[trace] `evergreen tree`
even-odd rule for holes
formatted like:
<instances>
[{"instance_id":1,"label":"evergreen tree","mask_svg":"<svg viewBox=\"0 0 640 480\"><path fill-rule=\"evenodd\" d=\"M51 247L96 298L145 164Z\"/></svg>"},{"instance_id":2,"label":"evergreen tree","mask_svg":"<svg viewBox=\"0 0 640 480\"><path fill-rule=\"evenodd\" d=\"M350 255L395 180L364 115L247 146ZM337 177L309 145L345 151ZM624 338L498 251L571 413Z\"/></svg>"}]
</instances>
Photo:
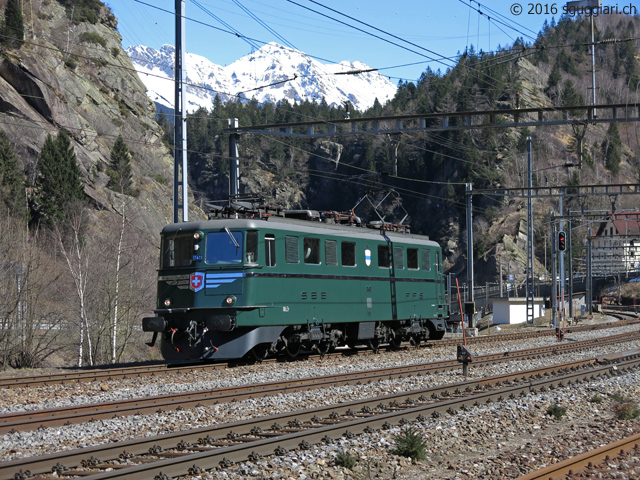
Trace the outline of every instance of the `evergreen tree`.
<instances>
[{"instance_id":1,"label":"evergreen tree","mask_svg":"<svg viewBox=\"0 0 640 480\"><path fill-rule=\"evenodd\" d=\"M24 26L20 0L8 0L4 13L5 17L5 23L3 31L2 43L6 44L18 49L21 47L24 42Z\"/></svg>"},{"instance_id":2,"label":"evergreen tree","mask_svg":"<svg viewBox=\"0 0 640 480\"><path fill-rule=\"evenodd\" d=\"M0 131L0 199L7 207L10 213L16 216L26 216L25 201L25 190L24 179L17 155L8 136L4 131Z\"/></svg>"},{"instance_id":3,"label":"evergreen tree","mask_svg":"<svg viewBox=\"0 0 640 480\"><path fill-rule=\"evenodd\" d=\"M83 200L83 188L80 171L74 151L71 145L69 136L65 130L61 130L56 139L48 134L39 156L38 167L38 176L36 180L35 204L36 217L46 224L52 225L64 223L65 212L74 200Z\"/></svg>"},{"instance_id":4,"label":"evergreen tree","mask_svg":"<svg viewBox=\"0 0 640 480\"><path fill-rule=\"evenodd\" d=\"M111 151L110 162L107 172L109 179L107 187L113 190L126 194L131 194L132 176L132 169L130 161L130 155L129 150L122 136L123 135L119 135Z\"/></svg>"},{"instance_id":5,"label":"evergreen tree","mask_svg":"<svg viewBox=\"0 0 640 480\"><path fill-rule=\"evenodd\" d=\"M603 144L605 165L613 175L617 175L620 170L621 157L622 143L617 123L615 122L611 122L607 132L607 137Z\"/></svg>"},{"instance_id":6,"label":"evergreen tree","mask_svg":"<svg viewBox=\"0 0 640 480\"><path fill-rule=\"evenodd\" d=\"M553 67L548 78L547 86L545 92L553 99L557 98L558 94L559 85L562 80L559 64L555 62Z\"/></svg>"}]
</instances>

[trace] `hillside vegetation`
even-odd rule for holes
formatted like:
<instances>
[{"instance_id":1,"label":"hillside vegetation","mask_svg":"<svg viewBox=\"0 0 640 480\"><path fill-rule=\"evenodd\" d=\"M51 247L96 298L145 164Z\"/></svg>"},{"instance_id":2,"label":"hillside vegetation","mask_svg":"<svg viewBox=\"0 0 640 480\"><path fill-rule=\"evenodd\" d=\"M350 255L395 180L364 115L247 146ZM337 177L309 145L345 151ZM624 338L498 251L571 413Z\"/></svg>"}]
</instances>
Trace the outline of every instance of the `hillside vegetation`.
<instances>
[{"instance_id":1,"label":"hillside vegetation","mask_svg":"<svg viewBox=\"0 0 640 480\"><path fill-rule=\"evenodd\" d=\"M322 209L350 209L365 192L378 187L394 187L402 196L413 230L430 236L443 244L447 254L447 267L457 274L464 274L465 226L464 183L471 182L474 189L526 186L526 137L533 137L534 183L541 186L636 182L639 178L639 146L636 123L614 123L587 126L547 126L534 128L451 131L424 134L403 133L398 142L398 179L384 174L393 171L393 140L389 135L342 137L330 141L255 134L243 135L240 145L242 185L244 191L261 192L283 206ZM386 105L376 104L366 112L349 112L350 118L444 112L584 105L591 103L591 59L588 45L591 35L589 19L564 17L544 24L535 42L527 43L518 38L516 44L487 53L472 48L461 54L453 68L435 71L427 69L416 82L400 82L396 97ZM227 118L238 118L240 126L285 122L341 119L347 117L347 111L313 103L267 105L233 102L224 105L219 102L210 110L201 110L188 117L190 174L197 199L225 198L227 191ZM630 103L639 101L638 42L639 18L618 15L604 15L595 19L596 48L597 103ZM514 198L478 197L474 199L475 250L481 282L495 281L497 273L496 254L503 258L503 266L521 277L524 271L523 248L526 216L523 201ZM549 235L550 210L558 211L557 203L536 204L535 229L538 261L544 258L544 237ZM612 210L610 198L570 199L564 210ZM578 163L577 137L583 133L582 168L552 168L569 163ZM634 205L637 201L622 197L614 200L616 209ZM585 233L574 236L574 241L583 242ZM544 274L542 262L535 267Z\"/></svg>"}]
</instances>

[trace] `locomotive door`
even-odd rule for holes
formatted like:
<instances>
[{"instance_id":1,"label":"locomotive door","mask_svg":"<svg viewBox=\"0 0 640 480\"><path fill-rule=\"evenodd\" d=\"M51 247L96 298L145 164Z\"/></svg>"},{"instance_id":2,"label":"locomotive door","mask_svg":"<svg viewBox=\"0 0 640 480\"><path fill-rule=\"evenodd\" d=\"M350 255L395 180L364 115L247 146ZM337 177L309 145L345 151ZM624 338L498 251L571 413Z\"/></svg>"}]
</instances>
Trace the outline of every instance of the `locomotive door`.
<instances>
[{"instance_id":1,"label":"locomotive door","mask_svg":"<svg viewBox=\"0 0 640 480\"><path fill-rule=\"evenodd\" d=\"M389 272L390 278L389 277L390 289L390 300L392 319L397 320L398 319L397 304L397 296L396 273L396 262L395 253L392 241L383 233L384 237L387 242L387 251L389 268Z\"/></svg>"}]
</instances>

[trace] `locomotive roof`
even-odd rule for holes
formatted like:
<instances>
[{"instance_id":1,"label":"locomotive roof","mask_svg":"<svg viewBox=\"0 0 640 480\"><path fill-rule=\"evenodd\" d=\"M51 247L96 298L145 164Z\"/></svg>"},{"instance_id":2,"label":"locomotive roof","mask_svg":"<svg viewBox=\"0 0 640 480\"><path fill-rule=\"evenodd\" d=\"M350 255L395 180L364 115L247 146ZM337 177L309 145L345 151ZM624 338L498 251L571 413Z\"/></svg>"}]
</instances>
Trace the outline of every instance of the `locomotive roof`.
<instances>
[{"instance_id":1,"label":"locomotive roof","mask_svg":"<svg viewBox=\"0 0 640 480\"><path fill-rule=\"evenodd\" d=\"M163 234L179 233L180 231L209 230L226 227L231 228L256 229L265 228L301 233L312 234L333 235L342 237L363 238L379 240L383 234L395 241L406 243L419 243L424 245L439 246L436 242L429 240L429 236L407 233L403 233L359 226L351 226L313 221L309 221L272 216L268 217L250 219L222 218L207 220L169 224L162 229Z\"/></svg>"}]
</instances>

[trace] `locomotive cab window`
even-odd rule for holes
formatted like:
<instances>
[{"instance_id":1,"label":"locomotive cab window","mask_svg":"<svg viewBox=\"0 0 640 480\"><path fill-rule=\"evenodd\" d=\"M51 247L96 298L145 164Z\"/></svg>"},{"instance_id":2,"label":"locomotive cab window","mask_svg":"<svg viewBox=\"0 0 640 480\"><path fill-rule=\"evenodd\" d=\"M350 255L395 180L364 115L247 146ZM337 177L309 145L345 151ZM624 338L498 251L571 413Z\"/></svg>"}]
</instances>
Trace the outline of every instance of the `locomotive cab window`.
<instances>
[{"instance_id":1,"label":"locomotive cab window","mask_svg":"<svg viewBox=\"0 0 640 480\"><path fill-rule=\"evenodd\" d=\"M265 266L275 266L276 264L275 236L272 234L265 234Z\"/></svg>"},{"instance_id":2,"label":"locomotive cab window","mask_svg":"<svg viewBox=\"0 0 640 480\"><path fill-rule=\"evenodd\" d=\"M441 273L440 254L439 252L435 252L435 267L437 272L440 273Z\"/></svg>"},{"instance_id":3,"label":"locomotive cab window","mask_svg":"<svg viewBox=\"0 0 640 480\"><path fill-rule=\"evenodd\" d=\"M162 263L161 268L172 267L190 266L192 262L194 249L193 244L193 234L186 235L171 235L163 238Z\"/></svg>"},{"instance_id":4,"label":"locomotive cab window","mask_svg":"<svg viewBox=\"0 0 640 480\"><path fill-rule=\"evenodd\" d=\"M388 245L378 245L378 266L381 268L390 268L390 254Z\"/></svg>"},{"instance_id":5,"label":"locomotive cab window","mask_svg":"<svg viewBox=\"0 0 640 480\"><path fill-rule=\"evenodd\" d=\"M412 270L416 270L419 268L418 253L418 249L416 248L407 248L407 268Z\"/></svg>"},{"instance_id":6,"label":"locomotive cab window","mask_svg":"<svg viewBox=\"0 0 640 480\"><path fill-rule=\"evenodd\" d=\"M325 264L329 266L334 266L338 265L337 252L337 242L334 240L325 240Z\"/></svg>"},{"instance_id":7,"label":"locomotive cab window","mask_svg":"<svg viewBox=\"0 0 640 480\"><path fill-rule=\"evenodd\" d=\"M256 264L258 260L258 231L247 231L245 262L247 264Z\"/></svg>"},{"instance_id":8,"label":"locomotive cab window","mask_svg":"<svg viewBox=\"0 0 640 480\"><path fill-rule=\"evenodd\" d=\"M355 242L341 242L341 261L343 266L356 266L356 255Z\"/></svg>"},{"instance_id":9,"label":"locomotive cab window","mask_svg":"<svg viewBox=\"0 0 640 480\"><path fill-rule=\"evenodd\" d=\"M205 263L212 265L242 264L243 258L242 254L243 252L243 232L231 232L223 231L221 232L211 232L206 235L206 248Z\"/></svg>"},{"instance_id":10,"label":"locomotive cab window","mask_svg":"<svg viewBox=\"0 0 640 480\"><path fill-rule=\"evenodd\" d=\"M305 237L303 240L304 254L304 262L307 264L320 264L320 239L314 238Z\"/></svg>"}]
</instances>

